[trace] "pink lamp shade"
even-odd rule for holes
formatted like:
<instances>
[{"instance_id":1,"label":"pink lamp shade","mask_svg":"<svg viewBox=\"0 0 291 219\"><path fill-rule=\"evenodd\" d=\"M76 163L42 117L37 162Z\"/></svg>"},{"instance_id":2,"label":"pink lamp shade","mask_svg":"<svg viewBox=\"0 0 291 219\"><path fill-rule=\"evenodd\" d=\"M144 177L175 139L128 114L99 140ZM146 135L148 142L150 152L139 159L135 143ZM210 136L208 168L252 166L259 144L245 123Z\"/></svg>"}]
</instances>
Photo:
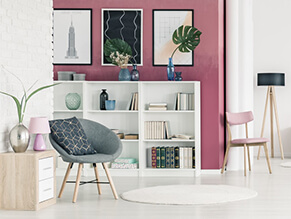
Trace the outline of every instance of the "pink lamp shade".
<instances>
[{"instance_id":1,"label":"pink lamp shade","mask_svg":"<svg viewBox=\"0 0 291 219\"><path fill-rule=\"evenodd\" d=\"M48 119L47 117L32 117L30 120L29 128L29 132L33 134L37 134L35 138L34 145L33 149L36 151L42 151L46 150L46 146L42 134L45 134L50 133L50 129Z\"/></svg>"},{"instance_id":2,"label":"pink lamp shade","mask_svg":"<svg viewBox=\"0 0 291 219\"><path fill-rule=\"evenodd\" d=\"M48 119L47 117L32 117L30 120L29 128L29 132L33 134L46 134L51 132L50 129Z\"/></svg>"}]
</instances>

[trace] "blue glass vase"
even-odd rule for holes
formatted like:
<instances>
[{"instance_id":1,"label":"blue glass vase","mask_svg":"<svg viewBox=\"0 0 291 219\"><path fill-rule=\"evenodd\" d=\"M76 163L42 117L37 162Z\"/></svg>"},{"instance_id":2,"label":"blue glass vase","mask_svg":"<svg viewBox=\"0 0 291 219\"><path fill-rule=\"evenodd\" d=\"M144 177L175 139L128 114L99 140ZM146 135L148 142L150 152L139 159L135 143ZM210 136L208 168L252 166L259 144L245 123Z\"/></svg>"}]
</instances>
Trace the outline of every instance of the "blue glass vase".
<instances>
[{"instance_id":1,"label":"blue glass vase","mask_svg":"<svg viewBox=\"0 0 291 219\"><path fill-rule=\"evenodd\" d=\"M169 81L174 81L174 76L175 70L173 62L171 57L170 56L169 61L167 68L167 76Z\"/></svg>"},{"instance_id":2,"label":"blue glass vase","mask_svg":"<svg viewBox=\"0 0 291 219\"><path fill-rule=\"evenodd\" d=\"M181 72L175 72L176 76L175 77L175 81L182 81L182 79L183 79L181 75L183 73Z\"/></svg>"},{"instance_id":3,"label":"blue glass vase","mask_svg":"<svg viewBox=\"0 0 291 219\"><path fill-rule=\"evenodd\" d=\"M137 65L134 64L133 66L133 70L131 72L131 80L134 81L139 81L139 71L137 69Z\"/></svg>"},{"instance_id":4,"label":"blue glass vase","mask_svg":"<svg viewBox=\"0 0 291 219\"><path fill-rule=\"evenodd\" d=\"M131 80L131 76L129 70L126 68L121 68L120 72L119 73L119 81L129 81Z\"/></svg>"}]
</instances>

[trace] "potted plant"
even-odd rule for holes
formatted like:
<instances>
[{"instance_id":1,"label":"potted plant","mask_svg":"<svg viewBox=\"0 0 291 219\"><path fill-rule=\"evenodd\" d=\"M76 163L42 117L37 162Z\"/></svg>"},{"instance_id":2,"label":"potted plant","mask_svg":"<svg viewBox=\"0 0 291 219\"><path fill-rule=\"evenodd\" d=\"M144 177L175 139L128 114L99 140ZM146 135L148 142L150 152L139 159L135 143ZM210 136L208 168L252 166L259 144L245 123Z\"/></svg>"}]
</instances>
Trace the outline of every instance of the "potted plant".
<instances>
[{"instance_id":1,"label":"potted plant","mask_svg":"<svg viewBox=\"0 0 291 219\"><path fill-rule=\"evenodd\" d=\"M176 29L173 33L172 38L173 43L177 45L169 59L169 63L167 67L168 80L174 80L174 75L175 69L174 71L173 57L177 50L178 50L183 53L187 53L192 51L199 45L200 41L200 35L203 33L196 28L192 26L186 26L182 25Z\"/></svg>"},{"instance_id":2,"label":"potted plant","mask_svg":"<svg viewBox=\"0 0 291 219\"><path fill-rule=\"evenodd\" d=\"M28 129L22 124L23 122L24 117L26 108L28 102L31 98L33 96L40 91L51 87L56 85L58 84L53 84L41 87L33 91L30 91L36 83L36 82L28 89L26 90L23 83L22 82L16 75L4 68L4 66L1 66L2 69L11 74L20 82L23 90L23 96L19 99L13 95L6 92L0 91L0 93L10 97L13 99L16 105L17 112L18 116L18 124L12 128L12 129L9 134L9 140L14 152L18 153L19 152L25 152L28 146L30 138Z\"/></svg>"},{"instance_id":3,"label":"potted plant","mask_svg":"<svg viewBox=\"0 0 291 219\"><path fill-rule=\"evenodd\" d=\"M131 78L129 70L127 68L128 63L129 63L132 56L132 50L129 44L123 40L117 38L115 39L107 39L104 45L104 52L106 60L110 62L114 65L119 66L121 69L119 73L119 80L122 81L130 81Z\"/></svg>"}]
</instances>

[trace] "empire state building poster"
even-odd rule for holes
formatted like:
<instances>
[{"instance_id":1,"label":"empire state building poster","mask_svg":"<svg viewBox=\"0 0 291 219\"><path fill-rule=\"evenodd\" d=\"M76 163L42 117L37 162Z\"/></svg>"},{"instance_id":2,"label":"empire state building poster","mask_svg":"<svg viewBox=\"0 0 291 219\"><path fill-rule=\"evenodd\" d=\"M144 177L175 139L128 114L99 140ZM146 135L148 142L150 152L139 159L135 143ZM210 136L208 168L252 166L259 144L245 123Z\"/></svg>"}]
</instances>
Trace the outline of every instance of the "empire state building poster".
<instances>
[{"instance_id":1,"label":"empire state building poster","mask_svg":"<svg viewBox=\"0 0 291 219\"><path fill-rule=\"evenodd\" d=\"M92 31L92 16L91 9L54 9L54 18L53 16L54 24L53 33L54 55L54 64L63 65L69 64L70 65L74 64L81 65L88 65L92 64L92 53L91 49Z\"/></svg>"}]
</instances>

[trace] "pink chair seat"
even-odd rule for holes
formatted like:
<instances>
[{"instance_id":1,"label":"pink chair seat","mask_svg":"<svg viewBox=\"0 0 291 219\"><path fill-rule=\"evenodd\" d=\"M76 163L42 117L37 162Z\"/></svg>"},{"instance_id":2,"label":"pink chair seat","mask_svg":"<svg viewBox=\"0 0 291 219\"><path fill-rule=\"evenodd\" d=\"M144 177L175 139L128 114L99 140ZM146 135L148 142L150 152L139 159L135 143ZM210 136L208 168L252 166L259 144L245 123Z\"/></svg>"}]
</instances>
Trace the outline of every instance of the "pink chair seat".
<instances>
[{"instance_id":1,"label":"pink chair seat","mask_svg":"<svg viewBox=\"0 0 291 219\"><path fill-rule=\"evenodd\" d=\"M269 142L269 139L267 138L246 138L242 139L235 139L230 142L233 144L245 144L258 143L262 143Z\"/></svg>"}]
</instances>

